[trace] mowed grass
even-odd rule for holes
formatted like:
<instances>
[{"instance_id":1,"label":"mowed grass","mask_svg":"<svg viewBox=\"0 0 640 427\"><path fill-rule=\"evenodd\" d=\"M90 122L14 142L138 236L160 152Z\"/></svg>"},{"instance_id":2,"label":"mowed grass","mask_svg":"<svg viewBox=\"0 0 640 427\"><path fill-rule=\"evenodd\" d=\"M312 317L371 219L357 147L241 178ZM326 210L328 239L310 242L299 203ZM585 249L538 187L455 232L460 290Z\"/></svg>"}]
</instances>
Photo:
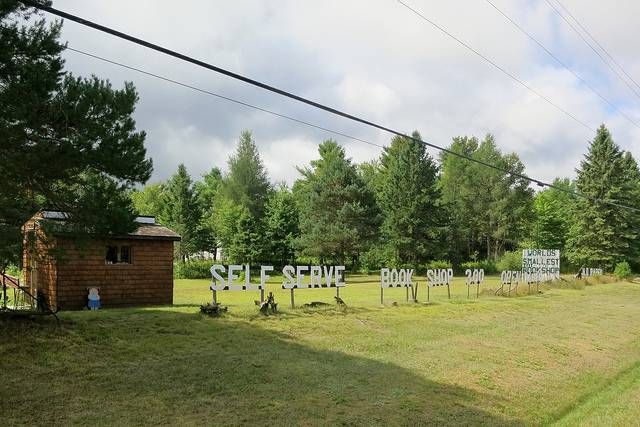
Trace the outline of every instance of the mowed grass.
<instances>
[{"instance_id":1,"label":"mowed grass","mask_svg":"<svg viewBox=\"0 0 640 427\"><path fill-rule=\"evenodd\" d=\"M340 310L332 301L335 290L296 290L296 309L289 309L289 292L278 288L275 276L269 286L279 303L280 315L260 316L252 300L260 298L258 291L219 293L219 300L230 308L222 319L200 316L198 304L212 300L207 280L176 280L174 306L60 313L61 326L52 319L2 322L0 353L0 391L2 395L2 424L40 424L319 425L419 425L431 424L512 425L554 424L619 425L637 424L640 417L640 284L615 283L542 289L542 293L506 298L485 290L478 299L468 299L463 279L455 279L450 301L444 288L431 291L431 304L405 303L405 289L385 290L385 306L381 306L377 276L348 276L348 286L339 292L349 307ZM332 306L315 309L299 307L311 301L325 301ZM486 288L495 288L498 278L489 278ZM427 298L423 284L418 296L422 302Z\"/></svg>"}]
</instances>

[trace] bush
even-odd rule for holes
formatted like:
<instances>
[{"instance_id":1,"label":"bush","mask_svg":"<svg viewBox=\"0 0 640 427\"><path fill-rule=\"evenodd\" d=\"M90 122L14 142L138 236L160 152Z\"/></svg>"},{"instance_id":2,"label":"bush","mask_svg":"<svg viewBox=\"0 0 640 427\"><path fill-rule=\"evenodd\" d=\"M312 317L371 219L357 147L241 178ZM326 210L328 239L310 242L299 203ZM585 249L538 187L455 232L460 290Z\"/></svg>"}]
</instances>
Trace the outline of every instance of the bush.
<instances>
[{"instance_id":1,"label":"bush","mask_svg":"<svg viewBox=\"0 0 640 427\"><path fill-rule=\"evenodd\" d=\"M374 271L376 271L384 267L390 266L396 267L391 260L393 259L392 252L383 246L375 246L366 252L360 255L359 260L359 271L364 274L369 274Z\"/></svg>"},{"instance_id":2,"label":"bush","mask_svg":"<svg viewBox=\"0 0 640 427\"><path fill-rule=\"evenodd\" d=\"M445 269L452 268L452 266L451 262L444 260L433 260L431 261L421 265L420 268L421 272L425 272L426 270L433 269Z\"/></svg>"},{"instance_id":3,"label":"bush","mask_svg":"<svg viewBox=\"0 0 640 427\"><path fill-rule=\"evenodd\" d=\"M8 265L5 272L7 275L21 279L22 279L22 272L20 268L14 265Z\"/></svg>"},{"instance_id":4,"label":"bush","mask_svg":"<svg viewBox=\"0 0 640 427\"><path fill-rule=\"evenodd\" d=\"M614 275L619 279L625 279L629 278L632 274L632 272L629 263L625 261L622 261L624 262L617 263L614 270Z\"/></svg>"},{"instance_id":5,"label":"bush","mask_svg":"<svg viewBox=\"0 0 640 427\"><path fill-rule=\"evenodd\" d=\"M180 262L174 263L174 278L183 279L200 279L211 278L210 268L216 262L212 260L191 260L184 263Z\"/></svg>"},{"instance_id":6,"label":"bush","mask_svg":"<svg viewBox=\"0 0 640 427\"><path fill-rule=\"evenodd\" d=\"M522 270L522 253L519 251L506 251L502 256L496 263L496 267L498 271L503 271L507 270L518 271Z\"/></svg>"},{"instance_id":7,"label":"bush","mask_svg":"<svg viewBox=\"0 0 640 427\"><path fill-rule=\"evenodd\" d=\"M488 260L482 260L478 261L472 261L461 263L460 266L461 274L467 269L483 269L486 274L493 274L497 273L497 268L495 262Z\"/></svg>"}]
</instances>

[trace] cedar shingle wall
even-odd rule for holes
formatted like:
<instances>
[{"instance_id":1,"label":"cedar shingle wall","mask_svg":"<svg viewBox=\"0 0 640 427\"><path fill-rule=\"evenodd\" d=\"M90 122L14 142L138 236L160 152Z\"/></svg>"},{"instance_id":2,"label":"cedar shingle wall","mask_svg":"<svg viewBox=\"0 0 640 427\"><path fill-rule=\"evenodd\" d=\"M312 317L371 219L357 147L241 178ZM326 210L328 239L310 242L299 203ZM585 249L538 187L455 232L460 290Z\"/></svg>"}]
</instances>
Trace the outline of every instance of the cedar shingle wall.
<instances>
[{"instance_id":1,"label":"cedar shingle wall","mask_svg":"<svg viewBox=\"0 0 640 427\"><path fill-rule=\"evenodd\" d=\"M101 304L106 307L173 304L173 242L161 240L115 240L107 242L92 242L77 246L70 242L60 240L58 245L63 251L65 260L57 262L57 301L60 309L81 309L87 305L87 287L100 287ZM107 245L130 245L132 249L132 264L124 264L106 265L105 258Z\"/></svg>"}]
</instances>

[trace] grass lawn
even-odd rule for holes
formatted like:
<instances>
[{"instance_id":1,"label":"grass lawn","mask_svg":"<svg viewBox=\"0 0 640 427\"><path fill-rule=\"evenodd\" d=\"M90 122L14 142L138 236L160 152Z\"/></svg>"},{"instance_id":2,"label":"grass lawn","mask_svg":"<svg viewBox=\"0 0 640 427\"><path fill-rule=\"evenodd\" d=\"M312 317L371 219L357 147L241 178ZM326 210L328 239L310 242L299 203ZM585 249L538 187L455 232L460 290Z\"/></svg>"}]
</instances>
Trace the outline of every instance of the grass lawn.
<instances>
[{"instance_id":1,"label":"grass lawn","mask_svg":"<svg viewBox=\"0 0 640 427\"><path fill-rule=\"evenodd\" d=\"M222 319L200 316L198 304L212 300L207 280L176 280L174 306L60 313L61 327L52 319L0 321L0 387L3 425L86 424L334 425L339 424L374 425L475 424L498 425L548 424L625 425L640 423L640 284L614 283L564 289L546 289L540 294L508 298L485 292L477 299L467 300L463 279L456 279L450 301L444 288L431 293L431 304L406 304L404 289L386 290L386 305L381 307L377 276L349 276L347 288L340 290L348 308L288 309L289 293L272 284L281 314L263 318L252 303L258 292L222 293L219 298L230 310ZM335 290L297 290L296 305L315 300L330 302ZM488 287L495 286L497 278L490 278ZM427 299L423 286L418 299Z\"/></svg>"}]
</instances>

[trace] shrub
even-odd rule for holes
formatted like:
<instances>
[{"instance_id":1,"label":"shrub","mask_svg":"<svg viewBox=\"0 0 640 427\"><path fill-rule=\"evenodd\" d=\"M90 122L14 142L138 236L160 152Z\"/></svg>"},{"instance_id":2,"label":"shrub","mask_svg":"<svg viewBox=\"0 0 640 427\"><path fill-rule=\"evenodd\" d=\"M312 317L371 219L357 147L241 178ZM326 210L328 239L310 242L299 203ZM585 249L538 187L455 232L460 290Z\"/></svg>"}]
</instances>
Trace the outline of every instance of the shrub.
<instances>
[{"instance_id":1,"label":"shrub","mask_svg":"<svg viewBox=\"0 0 640 427\"><path fill-rule=\"evenodd\" d=\"M174 278L183 279L198 279L211 278L210 268L215 262L211 260L191 260L183 263L179 262L174 263Z\"/></svg>"},{"instance_id":2,"label":"shrub","mask_svg":"<svg viewBox=\"0 0 640 427\"><path fill-rule=\"evenodd\" d=\"M460 266L461 274L467 269L483 269L486 274L494 274L497 272L497 268L495 262L488 260L482 260L478 261L472 261L461 263Z\"/></svg>"},{"instance_id":3,"label":"shrub","mask_svg":"<svg viewBox=\"0 0 640 427\"><path fill-rule=\"evenodd\" d=\"M13 277L22 278L22 273L21 269L17 266L13 265L7 265L5 273L8 275Z\"/></svg>"},{"instance_id":4,"label":"shrub","mask_svg":"<svg viewBox=\"0 0 640 427\"><path fill-rule=\"evenodd\" d=\"M389 266L390 267L396 267L392 261L393 257L391 251L384 247L379 246L375 246L366 252L360 255L359 260L359 269L361 273L368 274L381 268Z\"/></svg>"},{"instance_id":5,"label":"shrub","mask_svg":"<svg viewBox=\"0 0 640 427\"><path fill-rule=\"evenodd\" d=\"M200 306L200 312L206 315L213 317L219 317L224 312L228 312L228 307L222 305L218 303L207 303Z\"/></svg>"},{"instance_id":6,"label":"shrub","mask_svg":"<svg viewBox=\"0 0 640 427\"><path fill-rule=\"evenodd\" d=\"M445 269L452 268L452 266L451 262L444 260L433 260L431 261L421 265L420 268L423 272L429 269Z\"/></svg>"},{"instance_id":7,"label":"shrub","mask_svg":"<svg viewBox=\"0 0 640 427\"><path fill-rule=\"evenodd\" d=\"M518 271L522 269L522 253L519 251L506 251L502 256L496 263L496 267L498 271L503 271L507 270Z\"/></svg>"},{"instance_id":8,"label":"shrub","mask_svg":"<svg viewBox=\"0 0 640 427\"><path fill-rule=\"evenodd\" d=\"M625 261L616 264L614 271L614 275L619 279L624 279L629 278L632 274L632 272L629 263Z\"/></svg>"}]
</instances>

